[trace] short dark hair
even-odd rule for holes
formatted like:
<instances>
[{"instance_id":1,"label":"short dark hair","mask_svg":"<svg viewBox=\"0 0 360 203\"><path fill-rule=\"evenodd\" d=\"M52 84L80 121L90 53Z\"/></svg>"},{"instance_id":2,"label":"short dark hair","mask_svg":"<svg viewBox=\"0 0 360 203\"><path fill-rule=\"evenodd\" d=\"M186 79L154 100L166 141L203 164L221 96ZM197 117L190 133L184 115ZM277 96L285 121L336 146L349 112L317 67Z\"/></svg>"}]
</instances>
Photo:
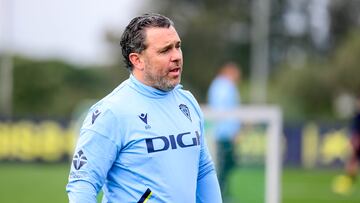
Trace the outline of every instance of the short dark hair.
<instances>
[{"instance_id":1,"label":"short dark hair","mask_svg":"<svg viewBox=\"0 0 360 203\"><path fill-rule=\"evenodd\" d=\"M169 28L170 26L174 26L174 23L168 18L162 15L154 13L147 13L132 19L125 29L121 37L120 44L122 50L122 54L124 58L124 61L126 65L126 68L132 71L133 66L129 59L129 53L140 53L148 47L145 43L145 29L152 27Z\"/></svg>"}]
</instances>

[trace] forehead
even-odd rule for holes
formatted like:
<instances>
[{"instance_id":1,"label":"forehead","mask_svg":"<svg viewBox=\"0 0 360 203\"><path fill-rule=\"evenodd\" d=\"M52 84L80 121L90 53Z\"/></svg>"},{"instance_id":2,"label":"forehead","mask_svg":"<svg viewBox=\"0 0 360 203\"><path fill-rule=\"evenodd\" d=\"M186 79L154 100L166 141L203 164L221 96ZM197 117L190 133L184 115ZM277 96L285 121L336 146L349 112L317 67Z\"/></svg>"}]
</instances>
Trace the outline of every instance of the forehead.
<instances>
[{"instance_id":1,"label":"forehead","mask_svg":"<svg viewBox=\"0 0 360 203\"><path fill-rule=\"evenodd\" d=\"M177 32L173 26L168 27L170 28L162 28L156 27L148 28L145 30L146 36L146 45L149 47L153 46L155 47L159 47L173 43L181 42Z\"/></svg>"}]
</instances>

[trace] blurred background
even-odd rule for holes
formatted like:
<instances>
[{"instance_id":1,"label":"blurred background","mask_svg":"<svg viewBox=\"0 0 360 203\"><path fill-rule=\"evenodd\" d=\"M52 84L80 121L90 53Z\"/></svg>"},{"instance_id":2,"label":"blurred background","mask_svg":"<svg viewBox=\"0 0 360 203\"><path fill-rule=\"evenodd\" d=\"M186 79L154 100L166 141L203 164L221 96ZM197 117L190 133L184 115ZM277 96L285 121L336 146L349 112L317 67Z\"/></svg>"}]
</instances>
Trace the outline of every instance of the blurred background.
<instances>
[{"instance_id":1,"label":"blurred background","mask_svg":"<svg viewBox=\"0 0 360 203\"><path fill-rule=\"evenodd\" d=\"M65 187L78 128L82 121L82 116L89 106L110 92L129 75L122 60L119 43L122 32L128 22L137 15L149 12L156 12L169 16L174 22L181 38L184 58L184 70L182 80L185 89L190 89L201 104L206 104L207 90L220 65L229 60L239 64L242 70L242 81L240 85L241 105L277 105L282 111L283 119L282 150L283 160L281 201L285 203L320 202L360 202L360 183L356 185L355 192L345 196L334 194L331 190L333 177L343 172L344 164L350 153L349 136L350 120L355 111L355 97L360 94L360 1L352 0L173 0L164 1L156 0L106 0L101 2L93 0L62 1L20 0L0 0L0 195L0 202L18 203L27 202L67 202ZM250 135L239 145L238 171L233 171L231 183L232 202L263 202L264 180L263 174L266 137L261 126L241 132ZM250 166L246 173L241 172Z\"/></svg>"}]
</instances>

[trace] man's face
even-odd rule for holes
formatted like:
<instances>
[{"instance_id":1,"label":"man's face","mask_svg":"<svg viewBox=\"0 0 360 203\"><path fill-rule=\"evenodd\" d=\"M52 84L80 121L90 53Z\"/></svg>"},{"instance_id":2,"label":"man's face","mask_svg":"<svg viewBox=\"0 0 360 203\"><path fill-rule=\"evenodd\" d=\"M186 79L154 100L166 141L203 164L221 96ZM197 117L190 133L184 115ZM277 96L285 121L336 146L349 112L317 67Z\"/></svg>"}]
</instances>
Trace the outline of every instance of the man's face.
<instances>
[{"instance_id":1,"label":"man's face","mask_svg":"<svg viewBox=\"0 0 360 203\"><path fill-rule=\"evenodd\" d=\"M146 34L146 39L145 43L148 47L140 53L140 57L141 57L144 63L142 74L143 81L145 84L164 91L169 91L173 89L176 85L180 83L183 64L182 52L180 47L181 43L180 39L174 27L170 26L169 28L148 28L145 30Z\"/></svg>"}]
</instances>

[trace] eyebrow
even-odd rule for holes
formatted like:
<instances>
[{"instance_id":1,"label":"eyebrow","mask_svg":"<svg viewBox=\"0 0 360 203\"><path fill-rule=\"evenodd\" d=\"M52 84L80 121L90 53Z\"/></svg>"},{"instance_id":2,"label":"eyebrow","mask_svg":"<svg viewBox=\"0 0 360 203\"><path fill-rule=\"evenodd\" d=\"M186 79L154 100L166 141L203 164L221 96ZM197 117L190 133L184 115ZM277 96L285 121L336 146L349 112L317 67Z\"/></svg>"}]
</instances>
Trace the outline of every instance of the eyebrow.
<instances>
[{"instance_id":1,"label":"eyebrow","mask_svg":"<svg viewBox=\"0 0 360 203\"><path fill-rule=\"evenodd\" d=\"M173 47L173 43L169 43L171 44L166 45L163 47L159 48L160 51L168 49ZM181 44L181 41L177 41L175 44L176 47L177 45Z\"/></svg>"}]
</instances>

